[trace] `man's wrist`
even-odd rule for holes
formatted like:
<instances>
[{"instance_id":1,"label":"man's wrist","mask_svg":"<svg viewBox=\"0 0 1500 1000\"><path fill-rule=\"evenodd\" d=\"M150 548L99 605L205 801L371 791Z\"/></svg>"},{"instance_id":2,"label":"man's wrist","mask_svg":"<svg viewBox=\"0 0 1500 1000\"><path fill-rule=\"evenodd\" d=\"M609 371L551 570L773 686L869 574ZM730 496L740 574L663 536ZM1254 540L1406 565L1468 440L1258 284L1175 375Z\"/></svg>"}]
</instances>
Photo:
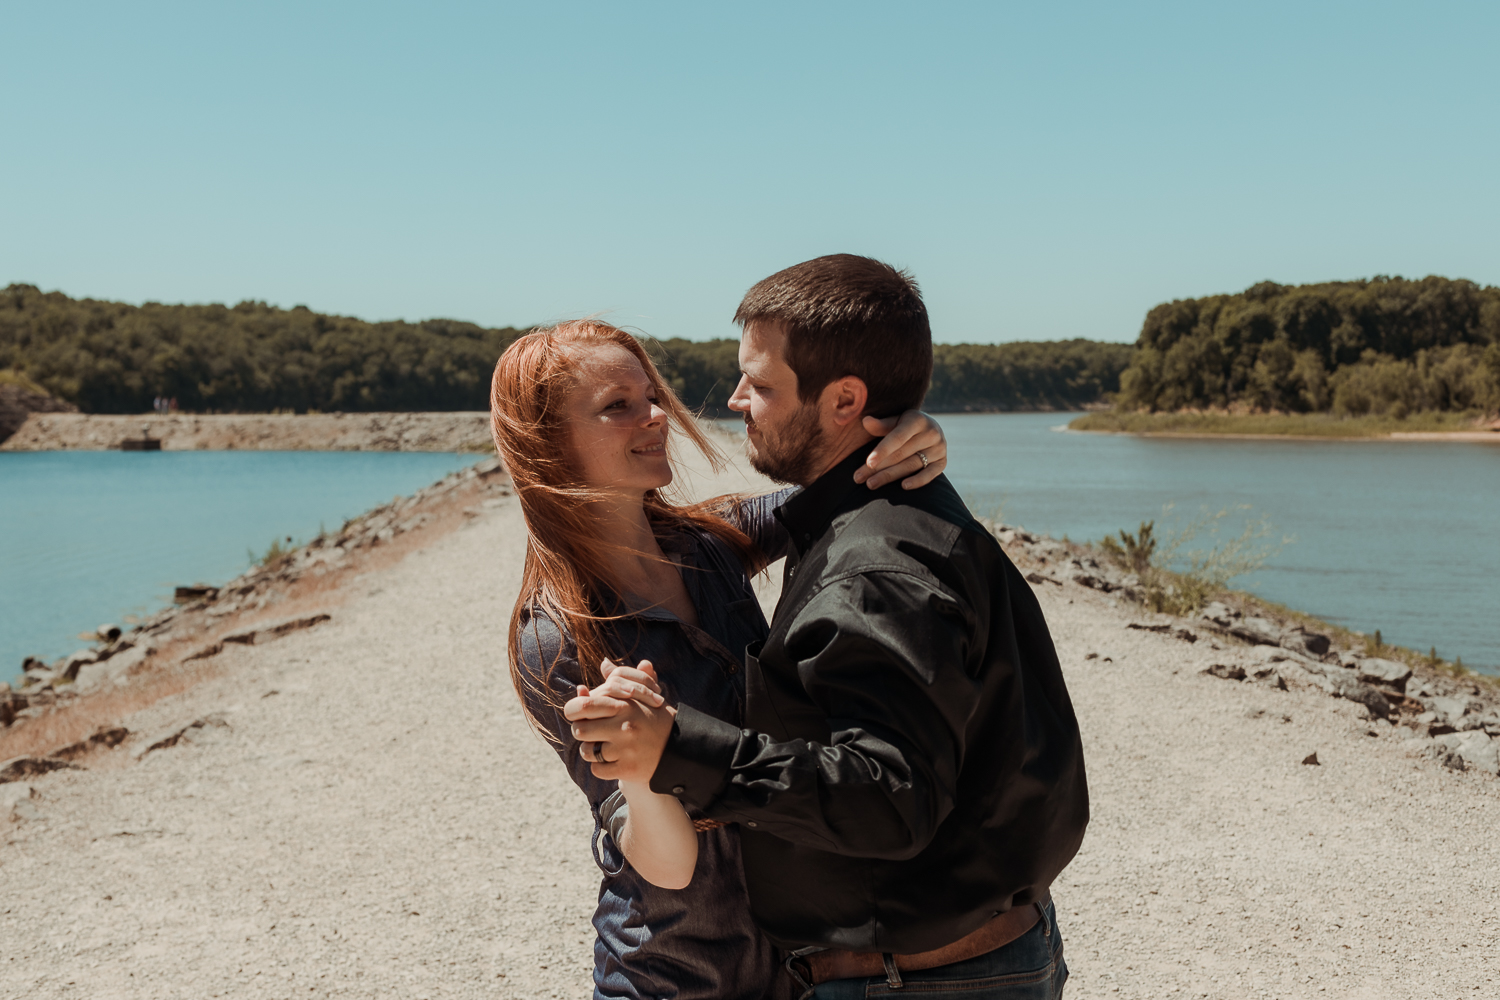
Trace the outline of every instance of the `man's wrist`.
<instances>
[{"instance_id":1,"label":"man's wrist","mask_svg":"<svg viewBox=\"0 0 1500 1000\"><path fill-rule=\"evenodd\" d=\"M731 724L683 705L679 707L671 732L650 782L652 792L673 795L687 807L700 812L706 811L727 786L732 763L741 738L741 730Z\"/></svg>"}]
</instances>

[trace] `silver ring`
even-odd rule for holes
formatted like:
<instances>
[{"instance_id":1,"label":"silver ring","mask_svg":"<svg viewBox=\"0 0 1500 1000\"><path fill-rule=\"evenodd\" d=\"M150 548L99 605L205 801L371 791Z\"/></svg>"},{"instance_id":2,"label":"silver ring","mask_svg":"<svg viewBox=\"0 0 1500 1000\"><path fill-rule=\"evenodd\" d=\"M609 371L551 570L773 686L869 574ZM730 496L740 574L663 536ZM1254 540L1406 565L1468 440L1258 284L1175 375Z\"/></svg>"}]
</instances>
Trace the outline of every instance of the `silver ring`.
<instances>
[{"instance_id":1,"label":"silver ring","mask_svg":"<svg viewBox=\"0 0 1500 1000\"><path fill-rule=\"evenodd\" d=\"M915 454L921 460L924 471L928 467L930 463L928 458L923 451L919 451Z\"/></svg>"}]
</instances>

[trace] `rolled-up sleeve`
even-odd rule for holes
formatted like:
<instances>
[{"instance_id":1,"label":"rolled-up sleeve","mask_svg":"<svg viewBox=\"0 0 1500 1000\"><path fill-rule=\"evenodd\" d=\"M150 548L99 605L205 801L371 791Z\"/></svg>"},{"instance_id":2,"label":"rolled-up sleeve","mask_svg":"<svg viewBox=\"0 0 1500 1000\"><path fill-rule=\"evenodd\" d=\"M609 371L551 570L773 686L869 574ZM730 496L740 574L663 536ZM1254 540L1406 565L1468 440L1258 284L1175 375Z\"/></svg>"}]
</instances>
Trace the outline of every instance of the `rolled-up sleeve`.
<instances>
[{"instance_id":1,"label":"rolled-up sleeve","mask_svg":"<svg viewBox=\"0 0 1500 1000\"><path fill-rule=\"evenodd\" d=\"M967 724L977 703L978 690L972 678L974 617L966 602L934 580L899 571L861 572L827 582L798 613L784 644L788 663L760 665L763 671L780 673L767 683L797 683L828 722L827 742L774 739L767 734L742 730L683 707L680 712L652 784L654 791L677 794L685 804L714 818L746 823L788 841L844 855L901 860L921 852L953 807Z\"/></svg>"}]
</instances>

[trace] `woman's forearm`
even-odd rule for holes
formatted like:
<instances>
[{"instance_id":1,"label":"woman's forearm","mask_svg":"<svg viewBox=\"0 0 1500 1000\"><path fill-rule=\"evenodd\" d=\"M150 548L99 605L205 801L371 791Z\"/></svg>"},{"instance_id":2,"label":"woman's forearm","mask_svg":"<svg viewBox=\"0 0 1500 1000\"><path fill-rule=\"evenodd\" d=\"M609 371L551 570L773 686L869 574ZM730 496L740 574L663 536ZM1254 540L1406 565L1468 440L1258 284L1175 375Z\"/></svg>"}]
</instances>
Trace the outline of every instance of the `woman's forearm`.
<instances>
[{"instance_id":1,"label":"woman's forearm","mask_svg":"<svg viewBox=\"0 0 1500 1000\"><path fill-rule=\"evenodd\" d=\"M621 782L619 787L629 807L628 813L619 847L636 871L654 885L671 889L682 889L690 883L696 865L698 844L696 831L679 801L673 796L655 794L647 785Z\"/></svg>"}]
</instances>

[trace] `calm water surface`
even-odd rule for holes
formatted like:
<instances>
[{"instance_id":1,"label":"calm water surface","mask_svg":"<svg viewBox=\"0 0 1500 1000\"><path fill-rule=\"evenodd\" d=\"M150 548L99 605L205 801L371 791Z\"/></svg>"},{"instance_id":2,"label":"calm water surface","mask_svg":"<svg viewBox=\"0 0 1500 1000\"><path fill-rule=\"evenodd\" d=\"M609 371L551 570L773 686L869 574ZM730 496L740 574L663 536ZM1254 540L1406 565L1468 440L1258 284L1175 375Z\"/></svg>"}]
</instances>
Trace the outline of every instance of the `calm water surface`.
<instances>
[{"instance_id":1,"label":"calm water surface","mask_svg":"<svg viewBox=\"0 0 1500 1000\"><path fill-rule=\"evenodd\" d=\"M1160 439L1056 431L1072 414L941 415L950 443L949 475L976 513L1000 511L1003 521L1037 532L1089 541L1153 518L1160 524L1185 521L1205 507L1216 510L1246 503L1269 518L1279 533L1296 537L1263 568L1232 585L1358 631L1381 630L1386 641L1462 659L1469 666L1500 673L1500 467L1500 445L1368 441ZM1163 506L1174 502L1176 516L1162 519Z\"/></svg>"},{"instance_id":2,"label":"calm water surface","mask_svg":"<svg viewBox=\"0 0 1500 1000\"><path fill-rule=\"evenodd\" d=\"M196 582L223 583L249 567L248 550L263 552L275 538L307 540L399 494L408 494L477 459L474 455L439 453L336 452L180 452L138 453L82 452L0 453L0 681L15 677L26 654L52 659L84 646L75 634L128 615L150 613L169 601L174 585Z\"/></svg>"},{"instance_id":3,"label":"calm water surface","mask_svg":"<svg viewBox=\"0 0 1500 1000\"><path fill-rule=\"evenodd\" d=\"M1157 439L1060 431L1076 414L939 414L950 444L949 476L974 512L1056 537L1091 541L1152 519L1161 527L1180 525L1201 513L1247 504L1271 520L1277 536L1296 536L1262 570L1231 581L1234 586L1364 633L1380 629L1385 641L1438 653L1490 673L1500 672L1500 472L1500 445L1303 440ZM1163 517L1166 504L1175 504L1173 515Z\"/></svg>"}]
</instances>

